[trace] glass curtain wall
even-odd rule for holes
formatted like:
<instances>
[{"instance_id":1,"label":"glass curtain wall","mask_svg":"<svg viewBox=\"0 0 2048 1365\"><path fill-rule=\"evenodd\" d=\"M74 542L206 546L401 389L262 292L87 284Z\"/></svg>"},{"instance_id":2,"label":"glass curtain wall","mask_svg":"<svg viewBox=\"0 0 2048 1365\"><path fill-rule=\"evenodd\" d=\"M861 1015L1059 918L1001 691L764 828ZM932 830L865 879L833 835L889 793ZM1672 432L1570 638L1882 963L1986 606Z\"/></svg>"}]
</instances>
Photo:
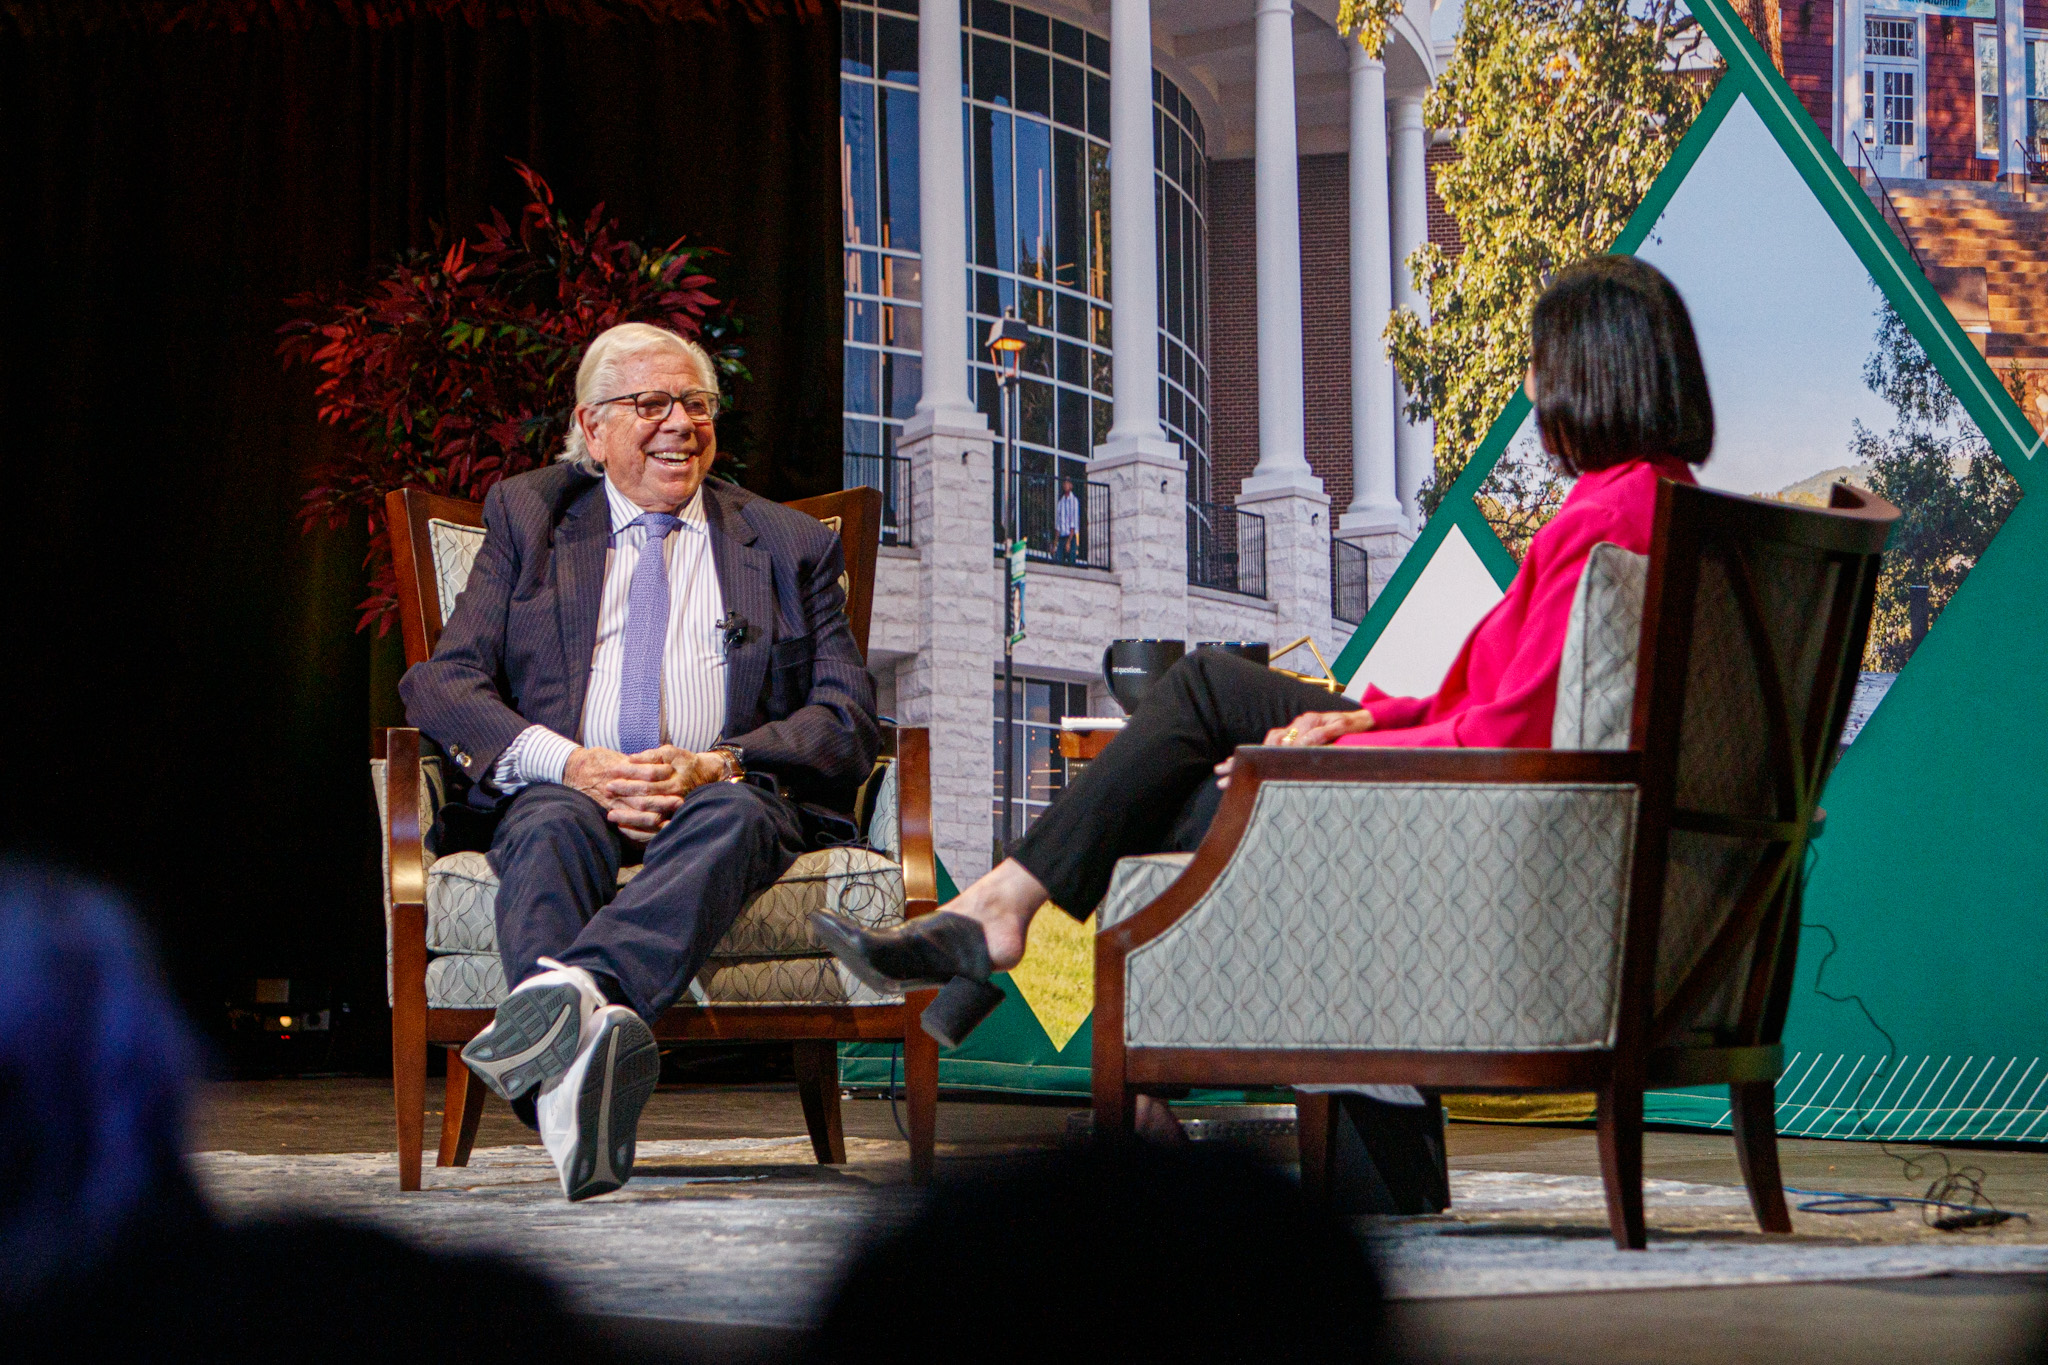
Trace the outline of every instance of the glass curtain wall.
<instances>
[{"instance_id":1,"label":"glass curtain wall","mask_svg":"<svg viewBox=\"0 0 2048 1365\"><path fill-rule=\"evenodd\" d=\"M1169 439L1180 445L1188 462L1187 498L1202 503L1210 500L1207 350L1208 322L1205 143L1201 119L1175 83L1154 72L1154 134L1159 251L1160 371L1162 377L1159 411Z\"/></svg>"},{"instance_id":2,"label":"glass curtain wall","mask_svg":"<svg viewBox=\"0 0 2048 1365\"><path fill-rule=\"evenodd\" d=\"M1058 749L1058 732L1065 717L1088 715L1088 686L1082 683L1018 675L1014 679L1014 707L1017 742L1014 788L1010 794L1016 811L1015 828L1020 838L1066 785L1066 762ZM1001 847L1004 793L1003 744L1004 691L1001 670L997 669L993 678L993 714L996 722L992 755L992 858L999 863L1008 851Z\"/></svg>"},{"instance_id":3,"label":"glass curtain wall","mask_svg":"<svg viewBox=\"0 0 2048 1365\"><path fill-rule=\"evenodd\" d=\"M1082 479L1091 449L1105 439L1112 419L1109 231L1109 44L1098 35L1002 0L965 0L962 9L971 349L973 390L993 429L1000 418L996 375L980 345L989 323L1012 306L1033 327L1033 342L1023 354L1018 434L1026 473ZM918 397L917 136L917 26L914 0L842 3L842 140L846 258L846 436L848 454L893 454L896 432ZM1206 498L1209 486L1206 342L1206 162L1203 124L1178 86L1154 73L1163 420L1189 460L1189 497Z\"/></svg>"},{"instance_id":4,"label":"glass curtain wall","mask_svg":"<svg viewBox=\"0 0 2048 1365\"><path fill-rule=\"evenodd\" d=\"M844 350L845 453L871 458L857 463L873 468L873 456L894 455L896 429L913 411L921 391L920 243L916 0L883 0L876 6L843 3L841 80L842 208L845 277Z\"/></svg>"}]
</instances>

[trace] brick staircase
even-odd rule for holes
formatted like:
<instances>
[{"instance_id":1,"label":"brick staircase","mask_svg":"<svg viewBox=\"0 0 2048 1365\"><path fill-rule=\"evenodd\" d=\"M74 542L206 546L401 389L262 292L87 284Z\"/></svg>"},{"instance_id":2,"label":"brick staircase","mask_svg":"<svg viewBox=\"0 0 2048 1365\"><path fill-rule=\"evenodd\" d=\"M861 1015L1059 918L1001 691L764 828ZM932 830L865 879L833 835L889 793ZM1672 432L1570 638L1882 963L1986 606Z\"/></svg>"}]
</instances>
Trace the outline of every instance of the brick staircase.
<instances>
[{"instance_id":1,"label":"brick staircase","mask_svg":"<svg viewBox=\"0 0 2048 1365\"><path fill-rule=\"evenodd\" d=\"M1960 181L1887 182L1886 192L1924 266L1945 268L1942 274L1970 274L1982 269L1990 329L1984 352L2000 370L2016 359L2024 369L2048 368L2048 199L2018 197L1988 183Z\"/></svg>"}]
</instances>

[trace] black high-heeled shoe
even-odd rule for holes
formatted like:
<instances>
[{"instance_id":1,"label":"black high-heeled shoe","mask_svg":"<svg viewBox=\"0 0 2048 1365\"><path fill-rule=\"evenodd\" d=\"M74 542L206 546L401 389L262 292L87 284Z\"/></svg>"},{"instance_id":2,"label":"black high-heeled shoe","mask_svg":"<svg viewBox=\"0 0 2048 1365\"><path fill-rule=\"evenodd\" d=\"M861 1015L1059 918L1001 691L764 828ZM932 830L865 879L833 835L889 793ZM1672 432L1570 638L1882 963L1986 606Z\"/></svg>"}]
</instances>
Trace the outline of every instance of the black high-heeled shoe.
<instances>
[{"instance_id":1,"label":"black high-heeled shoe","mask_svg":"<svg viewBox=\"0 0 2048 1365\"><path fill-rule=\"evenodd\" d=\"M816 910L808 916L814 935L867 986L886 993L939 987L939 994L920 1016L923 1029L945 1047L957 1047L1007 996L988 981L993 971L984 931L976 921L946 910L923 915L889 930L871 930L849 919Z\"/></svg>"}]
</instances>

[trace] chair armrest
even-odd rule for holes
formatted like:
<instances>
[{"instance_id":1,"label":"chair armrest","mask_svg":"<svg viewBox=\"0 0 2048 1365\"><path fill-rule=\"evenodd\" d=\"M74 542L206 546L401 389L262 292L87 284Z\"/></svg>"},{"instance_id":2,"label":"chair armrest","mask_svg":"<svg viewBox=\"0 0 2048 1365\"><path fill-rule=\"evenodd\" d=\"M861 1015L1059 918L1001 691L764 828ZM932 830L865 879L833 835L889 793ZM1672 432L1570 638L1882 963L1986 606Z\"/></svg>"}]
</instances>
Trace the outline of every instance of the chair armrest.
<instances>
[{"instance_id":1,"label":"chair armrest","mask_svg":"<svg viewBox=\"0 0 2048 1365\"><path fill-rule=\"evenodd\" d=\"M381 736L386 768L387 811L384 834L389 852L389 890L393 906L424 905L425 861L423 839L428 824L423 807L419 757L420 735L416 729L399 727L384 730Z\"/></svg>"},{"instance_id":2,"label":"chair armrest","mask_svg":"<svg viewBox=\"0 0 2048 1365\"><path fill-rule=\"evenodd\" d=\"M898 729L897 770L900 853L906 900L906 919L937 909L936 862L932 832L929 730L921 726Z\"/></svg>"},{"instance_id":3,"label":"chair armrest","mask_svg":"<svg viewBox=\"0 0 2048 1365\"><path fill-rule=\"evenodd\" d=\"M389 988L396 1021L423 1021L426 1006L425 977L427 963L423 799L419 754L420 736L416 728L385 729L380 739L386 766L386 816L384 836L388 858L388 897Z\"/></svg>"},{"instance_id":4,"label":"chair armrest","mask_svg":"<svg viewBox=\"0 0 2048 1365\"><path fill-rule=\"evenodd\" d=\"M1246 800L1261 781L1516 783L1593 782L1636 782L1640 769L1640 754L1635 751L1383 747L1333 745L1312 747L1242 746L1236 750L1230 793L1235 794L1241 780L1246 779Z\"/></svg>"},{"instance_id":5,"label":"chair armrest","mask_svg":"<svg viewBox=\"0 0 2048 1365\"><path fill-rule=\"evenodd\" d=\"M1112 955L1119 969L1125 952L1158 936L1190 910L1223 872L1245 837L1261 785L1268 782L1323 782L1353 784L1484 784L1635 783L1641 773L1639 752L1520 749L1384 748L1368 746L1240 746L1235 752L1231 780L1205 838L1184 873L1152 905L1098 934L1098 981Z\"/></svg>"}]
</instances>

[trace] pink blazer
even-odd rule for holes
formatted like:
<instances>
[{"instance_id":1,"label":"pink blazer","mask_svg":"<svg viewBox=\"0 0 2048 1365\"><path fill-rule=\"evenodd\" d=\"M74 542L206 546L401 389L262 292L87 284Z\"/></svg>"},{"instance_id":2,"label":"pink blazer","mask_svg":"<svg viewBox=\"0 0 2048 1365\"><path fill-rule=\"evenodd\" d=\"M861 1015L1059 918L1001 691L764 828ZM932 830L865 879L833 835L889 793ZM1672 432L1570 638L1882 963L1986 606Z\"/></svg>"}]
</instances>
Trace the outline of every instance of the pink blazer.
<instances>
[{"instance_id":1,"label":"pink blazer","mask_svg":"<svg viewBox=\"0 0 2048 1365\"><path fill-rule=\"evenodd\" d=\"M1651 541L1658 479L1695 483L1689 466L1673 458L1635 460L1581 476L1552 520L1533 536L1528 553L1504 598L1475 626L1433 697L1392 697L1369 685L1362 701L1375 718L1374 729L1338 738L1338 745L1549 748L1558 675L1574 592L1591 548L1602 540L1647 555Z\"/></svg>"}]
</instances>

